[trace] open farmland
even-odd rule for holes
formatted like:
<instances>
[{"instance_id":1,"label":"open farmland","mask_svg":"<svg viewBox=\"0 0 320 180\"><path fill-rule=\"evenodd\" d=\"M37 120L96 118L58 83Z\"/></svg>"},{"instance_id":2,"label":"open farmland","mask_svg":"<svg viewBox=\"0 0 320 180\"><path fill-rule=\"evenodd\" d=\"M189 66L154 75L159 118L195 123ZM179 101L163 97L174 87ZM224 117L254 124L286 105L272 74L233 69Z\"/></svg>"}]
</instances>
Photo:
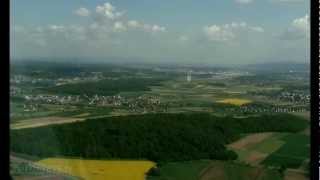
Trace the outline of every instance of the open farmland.
<instances>
[{"instance_id":1,"label":"open farmland","mask_svg":"<svg viewBox=\"0 0 320 180\"><path fill-rule=\"evenodd\" d=\"M287 168L286 161L290 164L292 164L287 167L299 168L302 162L308 157L309 157L308 136L302 134L282 133L266 133L250 134L244 137L239 140L228 145L228 147L236 152L238 156L239 161L248 163L252 165L264 164L270 166L278 166L283 165Z\"/></svg>"},{"instance_id":2,"label":"open farmland","mask_svg":"<svg viewBox=\"0 0 320 180\"><path fill-rule=\"evenodd\" d=\"M287 133L277 133L265 132L267 133L262 133L248 134L239 140L228 145L229 148L235 151L238 155L238 160L242 162L248 163L252 165L257 165L262 161L270 154L275 151L279 148L284 144L284 141L281 141L279 138L284 136Z\"/></svg>"},{"instance_id":3,"label":"open farmland","mask_svg":"<svg viewBox=\"0 0 320 180\"><path fill-rule=\"evenodd\" d=\"M57 117L51 116L49 117L37 118L33 119L23 120L13 124L11 124L11 129L18 129L33 128L37 127L46 126L54 124L59 124L72 123L86 120L82 118L60 117Z\"/></svg>"},{"instance_id":4,"label":"open farmland","mask_svg":"<svg viewBox=\"0 0 320 180\"><path fill-rule=\"evenodd\" d=\"M54 158L47 158L49 159L44 159L37 162L40 165L63 172L79 177L83 178L85 180L144 180L146 172L156 164L150 161L140 161L118 160L120 161L114 160L92 160L76 159Z\"/></svg>"},{"instance_id":5,"label":"open farmland","mask_svg":"<svg viewBox=\"0 0 320 180\"><path fill-rule=\"evenodd\" d=\"M161 165L158 170L160 174L152 176L148 176L148 180L281 180L281 174L276 170L272 170L264 169L261 167L254 167L246 165L240 163L236 163L228 161L208 161L202 160L200 161L172 162Z\"/></svg>"},{"instance_id":6,"label":"open farmland","mask_svg":"<svg viewBox=\"0 0 320 180\"><path fill-rule=\"evenodd\" d=\"M199 179L202 180L280 180L282 179L280 174L277 170L273 170L265 169L261 167L254 167L247 165L237 163L229 162L222 162L216 161L218 162L214 162L207 167L201 174Z\"/></svg>"},{"instance_id":7,"label":"open farmland","mask_svg":"<svg viewBox=\"0 0 320 180\"><path fill-rule=\"evenodd\" d=\"M56 168L61 167L64 172L72 172L86 179L100 178L114 180L124 178L131 179L135 178L125 176L129 170L142 180L146 171L148 180L267 180L281 180L280 173L286 180L303 177L308 168L307 148L299 149L305 138L299 136L308 134L309 129L308 98L307 88L284 88L289 84L303 83L295 78L291 80L283 76L283 71L279 74L257 74L253 72L209 69L197 70L192 71L192 80L187 80L185 71L192 67L173 68L168 71L154 66L148 70L143 67L127 67L112 68L102 65L96 68L90 65L77 69L66 66L63 71L53 65L53 67L28 70L14 74L11 80L14 86L11 90L11 152L26 157L34 157L33 161L38 161L48 167ZM137 162L154 162L158 168L133 169L128 167ZM278 166L298 159L300 165L282 172ZM18 178L27 177L28 173L20 173ZM289 158L283 160L283 154L290 154ZM128 161L133 162L126 165L120 164ZM288 73L289 78L296 73ZM286 144L291 141L297 144ZM288 153L292 148L295 152ZM112 175L109 170L116 172ZM45 178L59 178L54 176ZM301 135L288 137L295 134Z\"/></svg>"},{"instance_id":8,"label":"open farmland","mask_svg":"<svg viewBox=\"0 0 320 180\"><path fill-rule=\"evenodd\" d=\"M310 147L309 146L309 137L303 134L281 133L271 133L273 134L265 133L261 134L254 134L246 136L239 140L227 146L238 154L238 160L254 165L263 164L263 165L280 167L281 166L289 168L299 168L302 164L309 156Z\"/></svg>"},{"instance_id":9,"label":"open farmland","mask_svg":"<svg viewBox=\"0 0 320 180\"><path fill-rule=\"evenodd\" d=\"M267 132L269 133L264 133L250 134L241 139L240 140L233 143L229 145L228 146L233 149L246 149L253 145L261 142L265 139L271 136L272 136L273 133Z\"/></svg>"},{"instance_id":10,"label":"open farmland","mask_svg":"<svg viewBox=\"0 0 320 180\"><path fill-rule=\"evenodd\" d=\"M170 179L179 180L195 180L199 179L199 176L201 172L202 171L212 162L208 160L201 160L197 161L191 161L175 162L171 162L161 165L158 170L161 174L153 176L148 176L147 180L172 180Z\"/></svg>"},{"instance_id":11,"label":"open farmland","mask_svg":"<svg viewBox=\"0 0 320 180\"><path fill-rule=\"evenodd\" d=\"M306 173L297 171L295 170L287 170L285 173L284 180L308 180L310 179Z\"/></svg>"},{"instance_id":12,"label":"open farmland","mask_svg":"<svg viewBox=\"0 0 320 180\"><path fill-rule=\"evenodd\" d=\"M222 103L235 105L239 106L247 104L253 102L250 100L245 99L231 98L226 98L228 99L224 99L216 102Z\"/></svg>"},{"instance_id":13,"label":"open farmland","mask_svg":"<svg viewBox=\"0 0 320 180\"><path fill-rule=\"evenodd\" d=\"M289 168L299 168L306 159L309 158L310 154L310 141L308 136L303 134L290 134L282 138L282 140L285 141L285 144L280 147L280 148L265 159L262 163L269 166L283 166Z\"/></svg>"}]
</instances>

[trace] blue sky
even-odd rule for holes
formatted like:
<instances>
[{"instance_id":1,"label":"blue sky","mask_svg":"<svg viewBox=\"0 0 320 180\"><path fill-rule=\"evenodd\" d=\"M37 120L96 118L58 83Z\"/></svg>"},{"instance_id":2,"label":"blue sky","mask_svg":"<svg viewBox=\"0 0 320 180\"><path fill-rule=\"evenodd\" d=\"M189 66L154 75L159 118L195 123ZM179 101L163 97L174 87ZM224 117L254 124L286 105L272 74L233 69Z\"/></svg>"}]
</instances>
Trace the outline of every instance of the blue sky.
<instances>
[{"instance_id":1,"label":"blue sky","mask_svg":"<svg viewBox=\"0 0 320 180\"><path fill-rule=\"evenodd\" d=\"M147 61L174 61L184 63L200 62L215 64L238 64L271 61L291 61L304 62L308 61L309 27L309 1L305 0L203 0L199 1L193 0L141 0L137 1L123 0L54 0L11 0L11 56L15 58L42 57L64 57L103 58L107 61L109 57L140 59Z\"/></svg>"}]
</instances>

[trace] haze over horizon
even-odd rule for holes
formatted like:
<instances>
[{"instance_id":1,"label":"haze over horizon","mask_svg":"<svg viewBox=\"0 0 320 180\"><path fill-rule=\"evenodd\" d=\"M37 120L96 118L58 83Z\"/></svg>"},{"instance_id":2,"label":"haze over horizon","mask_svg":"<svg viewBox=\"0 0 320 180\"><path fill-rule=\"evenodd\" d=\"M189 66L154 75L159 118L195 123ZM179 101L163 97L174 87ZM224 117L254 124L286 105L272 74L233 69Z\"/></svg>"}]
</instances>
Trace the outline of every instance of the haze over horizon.
<instances>
[{"instance_id":1,"label":"haze over horizon","mask_svg":"<svg viewBox=\"0 0 320 180\"><path fill-rule=\"evenodd\" d=\"M97 59L106 59L107 62L112 56L116 60L126 59L126 61L156 63L184 63L223 64L227 65L234 64L250 64L271 62L292 62L305 63L309 62L310 40L310 34L309 1L303 0L242 0L212 1L206 0L201 3L189 0L159 1L142 0L137 2L111 0L107 1L97 0L65 1L61 0L51 1L32 0L26 1L11 0L11 57L15 59L38 58L55 58L66 59L70 58Z\"/></svg>"}]
</instances>

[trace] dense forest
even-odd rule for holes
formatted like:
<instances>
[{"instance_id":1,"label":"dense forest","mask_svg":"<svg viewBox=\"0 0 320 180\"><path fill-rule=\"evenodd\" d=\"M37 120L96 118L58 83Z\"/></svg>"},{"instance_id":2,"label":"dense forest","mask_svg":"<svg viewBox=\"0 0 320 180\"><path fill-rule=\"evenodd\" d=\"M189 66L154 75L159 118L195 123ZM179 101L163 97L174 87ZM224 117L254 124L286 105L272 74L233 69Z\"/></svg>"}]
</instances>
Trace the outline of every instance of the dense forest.
<instances>
[{"instance_id":1,"label":"dense forest","mask_svg":"<svg viewBox=\"0 0 320 180\"><path fill-rule=\"evenodd\" d=\"M43 88L42 91L46 91L50 93L60 94L83 95L83 94L90 95L112 95L119 94L117 93L128 91L126 92L133 91L147 91L151 90L149 86L155 86L160 85L160 82L164 80L163 79L157 78L123 78L119 79L105 79L95 82L84 82L73 84L68 84L46 88Z\"/></svg>"},{"instance_id":2,"label":"dense forest","mask_svg":"<svg viewBox=\"0 0 320 180\"><path fill-rule=\"evenodd\" d=\"M262 132L276 131L281 132L295 132L306 128L307 122L299 117L287 114L267 115L263 115L255 117L240 118L226 117L218 117L204 113L200 114L152 114L110 117L98 119L90 119L86 121L69 124L59 125L52 125L45 127L17 130L11 130L11 151L41 157L64 156L78 157L100 159L114 158L131 159L147 159L159 162L198 159L218 159L223 160L236 159L237 155L233 152L226 149L225 145L239 138L241 133Z\"/></svg>"}]
</instances>

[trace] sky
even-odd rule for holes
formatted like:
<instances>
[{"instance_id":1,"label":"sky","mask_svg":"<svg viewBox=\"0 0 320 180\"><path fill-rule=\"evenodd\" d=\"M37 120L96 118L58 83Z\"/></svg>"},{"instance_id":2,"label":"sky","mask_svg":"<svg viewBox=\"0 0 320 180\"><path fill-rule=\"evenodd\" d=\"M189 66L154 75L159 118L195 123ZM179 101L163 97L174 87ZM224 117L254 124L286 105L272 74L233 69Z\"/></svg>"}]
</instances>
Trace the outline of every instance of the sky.
<instances>
[{"instance_id":1,"label":"sky","mask_svg":"<svg viewBox=\"0 0 320 180\"><path fill-rule=\"evenodd\" d=\"M103 0L11 0L10 37L11 55L12 59L48 58L57 59L61 58L66 59L82 58L88 61L95 59L106 61L119 61L123 58L127 61L162 62L160 63L171 62L183 64L246 64L272 62L295 62L304 63L309 61L310 41L310 4L309 0L203 0L199 1L193 0L111 0L107 1Z\"/></svg>"}]
</instances>

